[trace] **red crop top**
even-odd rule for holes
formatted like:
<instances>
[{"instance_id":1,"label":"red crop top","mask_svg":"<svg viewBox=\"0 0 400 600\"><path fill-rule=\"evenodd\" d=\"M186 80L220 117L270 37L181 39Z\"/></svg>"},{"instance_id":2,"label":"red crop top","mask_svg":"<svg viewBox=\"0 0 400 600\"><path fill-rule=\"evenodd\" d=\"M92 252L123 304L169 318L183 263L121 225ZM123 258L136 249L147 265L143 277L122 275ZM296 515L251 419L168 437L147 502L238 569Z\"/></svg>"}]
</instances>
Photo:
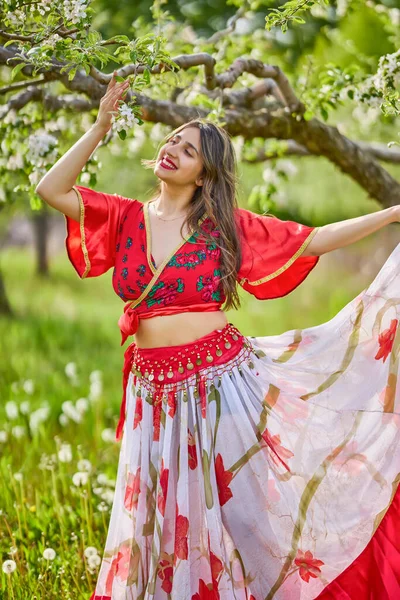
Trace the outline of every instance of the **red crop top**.
<instances>
[{"instance_id":1,"label":"red crop top","mask_svg":"<svg viewBox=\"0 0 400 600\"><path fill-rule=\"evenodd\" d=\"M139 319L174 313L219 310L226 299L220 280L220 251L217 245L199 241L196 233L187 236L161 264L156 267L151 252L151 234L148 215L148 204L135 199L95 191L77 184L74 188L78 196L80 208L80 223L66 216L67 237L65 241L68 256L80 278L99 276L113 267L112 284L116 293L125 303L124 312L119 321L123 344L129 335L133 335L137 330ZM235 211L240 233L242 253L242 262L236 279L244 289L260 299L274 298L286 295L301 283L317 263L320 256L301 256L318 229L290 221L283 221L275 217L259 215L238 207ZM201 228L208 227L217 240L219 231L205 214L200 220Z\"/></svg>"}]
</instances>

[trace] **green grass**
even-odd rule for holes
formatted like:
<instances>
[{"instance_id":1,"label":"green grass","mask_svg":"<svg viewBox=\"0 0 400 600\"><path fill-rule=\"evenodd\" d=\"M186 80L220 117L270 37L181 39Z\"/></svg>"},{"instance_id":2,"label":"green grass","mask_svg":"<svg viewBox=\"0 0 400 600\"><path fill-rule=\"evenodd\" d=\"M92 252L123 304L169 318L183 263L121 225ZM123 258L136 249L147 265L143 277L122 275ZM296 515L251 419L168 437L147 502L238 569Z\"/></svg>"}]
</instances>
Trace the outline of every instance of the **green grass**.
<instances>
[{"instance_id":1,"label":"green grass","mask_svg":"<svg viewBox=\"0 0 400 600\"><path fill-rule=\"evenodd\" d=\"M104 277L80 281L64 253L52 259L50 278L35 277L33 258L28 252L12 250L2 253L1 266L5 276L7 292L15 313L14 318L0 318L0 434L9 438L0 444L0 472L2 483L0 514L0 541L2 561L12 558L18 566L10 576L2 572L0 585L6 599L88 599L95 586L97 568L90 569L83 552L87 546L95 546L102 555L110 512L111 500L102 500L99 488L106 494L113 486L96 483L97 476L105 473L111 481L116 475L119 444L104 440L101 434L106 429L115 429L122 392L122 374L123 354L117 322L124 305L111 288L111 269ZM355 277L344 265L340 267L323 257L304 283L293 293L279 300L263 302L241 292L243 305L240 311L228 311L228 319L246 335L261 336L277 334L293 328L316 325L331 318L369 282L361 276ZM81 414L81 422L60 423L63 402L90 397L90 373L101 370L103 389L98 398L88 402L88 409ZM78 489L71 481L79 459L88 459L93 466L87 484ZM32 412L47 404L50 414L32 433L27 425ZM12 401L19 405L27 400L31 403L28 414L20 414L11 420L5 410L6 403ZM59 461L58 452L64 442L71 445L72 459L68 462ZM74 386L64 370L69 362L75 362L79 381ZM43 550L49 547L57 552L54 560L43 559ZM12 434L15 426L23 427L25 433L19 438ZM24 391L22 383L32 379L33 390ZM352 251L368 250L369 245L359 246Z\"/></svg>"}]
</instances>

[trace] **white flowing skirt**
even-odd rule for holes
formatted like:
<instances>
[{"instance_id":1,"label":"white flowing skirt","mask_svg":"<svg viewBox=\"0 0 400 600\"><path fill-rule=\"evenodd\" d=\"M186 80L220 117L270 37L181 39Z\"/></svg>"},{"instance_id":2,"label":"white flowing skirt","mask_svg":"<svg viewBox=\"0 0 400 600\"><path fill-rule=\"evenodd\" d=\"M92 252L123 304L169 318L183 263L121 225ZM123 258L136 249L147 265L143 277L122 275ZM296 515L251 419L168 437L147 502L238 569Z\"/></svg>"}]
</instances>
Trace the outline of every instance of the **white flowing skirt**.
<instances>
[{"instance_id":1,"label":"white flowing skirt","mask_svg":"<svg viewBox=\"0 0 400 600\"><path fill-rule=\"evenodd\" d=\"M186 389L178 392L176 406L171 407L167 397L162 398L159 435L154 436L154 401L132 372L129 376L125 428L121 446L116 488L106 544L94 597L121 600L313 600L358 557L368 544L391 503L399 481L400 461L400 394L398 386L400 331L398 324L400 308L400 243L394 250L370 286L344 307L333 319L318 326L284 332L279 335L246 338L254 350L250 357L215 377L210 366L206 390L206 407L202 406L195 388L189 380Z\"/></svg>"}]
</instances>

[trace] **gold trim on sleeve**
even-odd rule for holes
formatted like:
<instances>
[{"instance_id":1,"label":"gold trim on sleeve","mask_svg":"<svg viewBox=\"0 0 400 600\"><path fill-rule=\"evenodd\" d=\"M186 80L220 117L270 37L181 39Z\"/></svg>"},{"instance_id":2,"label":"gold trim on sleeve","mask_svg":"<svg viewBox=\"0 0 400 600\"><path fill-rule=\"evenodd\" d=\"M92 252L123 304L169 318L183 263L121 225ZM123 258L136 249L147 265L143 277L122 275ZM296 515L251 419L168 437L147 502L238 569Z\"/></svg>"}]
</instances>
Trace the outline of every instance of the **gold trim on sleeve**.
<instances>
[{"instance_id":1,"label":"gold trim on sleeve","mask_svg":"<svg viewBox=\"0 0 400 600\"><path fill-rule=\"evenodd\" d=\"M80 192L75 186L71 186L77 195L79 203L80 211L80 215L79 222L80 226L81 244L81 248L83 253L85 264L85 270L82 275L82 279L86 277L90 271L91 265L86 245L85 236L84 226L85 216L85 209L83 200Z\"/></svg>"},{"instance_id":2,"label":"gold trim on sleeve","mask_svg":"<svg viewBox=\"0 0 400 600\"><path fill-rule=\"evenodd\" d=\"M290 259L281 267L279 269L263 278L259 279L255 281L250 281L246 278L242 278L239 282L240 286L241 285L246 282L250 285L258 285L266 282L278 276L290 267L298 257L302 254L313 238L319 229L319 227L315 227L304 241L300 247Z\"/></svg>"}]
</instances>

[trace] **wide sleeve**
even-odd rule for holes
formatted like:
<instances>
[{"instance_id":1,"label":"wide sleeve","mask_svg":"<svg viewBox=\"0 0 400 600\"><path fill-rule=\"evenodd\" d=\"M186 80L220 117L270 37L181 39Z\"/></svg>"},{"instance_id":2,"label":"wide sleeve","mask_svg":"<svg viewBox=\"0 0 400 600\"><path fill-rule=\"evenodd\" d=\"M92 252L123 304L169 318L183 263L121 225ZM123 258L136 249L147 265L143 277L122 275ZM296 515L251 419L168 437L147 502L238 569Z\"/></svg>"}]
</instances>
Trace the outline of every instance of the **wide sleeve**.
<instances>
[{"instance_id":1,"label":"wide sleeve","mask_svg":"<svg viewBox=\"0 0 400 600\"><path fill-rule=\"evenodd\" d=\"M308 226L292 221L284 221L274 216L260 215L241 208L236 211L237 223L239 227L239 234L241 242L242 258L241 266L237 275L238 282L244 289L259 299L270 299L285 296L296 288L308 275L318 262L320 256L301 256L319 228Z\"/></svg>"},{"instance_id":2,"label":"wide sleeve","mask_svg":"<svg viewBox=\"0 0 400 600\"><path fill-rule=\"evenodd\" d=\"M65 214L67 235L65 241L66 248L69 259L80 278L95 277L104 273L114 265L118 232L124 215L132 203L139 202L137 201L114 194L99 192L77 184L73 188L77 195L80 209L79 223Z\"/></svg>"}]
</instances>

